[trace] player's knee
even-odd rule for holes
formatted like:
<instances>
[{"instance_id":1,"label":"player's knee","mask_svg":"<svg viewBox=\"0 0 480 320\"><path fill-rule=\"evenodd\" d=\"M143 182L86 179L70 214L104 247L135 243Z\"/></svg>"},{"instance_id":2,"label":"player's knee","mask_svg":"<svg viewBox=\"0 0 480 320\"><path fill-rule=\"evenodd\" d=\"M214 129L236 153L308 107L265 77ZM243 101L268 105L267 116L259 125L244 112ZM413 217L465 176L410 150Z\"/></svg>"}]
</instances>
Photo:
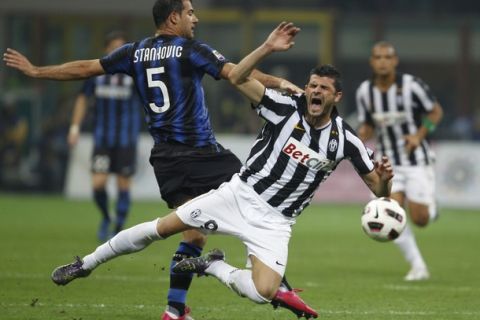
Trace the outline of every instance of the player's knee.
<instances>
[{"instance_id":1,"label":"player's knee","mask_svg":"<svg viewBox=\"0 0 480 320\"><path fill-rule=\"evenodd\" d=\"M273 299L278 289L278 288L268 283L255 283L255 287L257 291L258 294L263 298L261 302L257 302L260 303L267 303Z\"/></svg>"},{"instance_id":2,"label":"player's knee","mask_svg":"<svg viewBox=\"0 0 480 320\"><path fill-rule=\"evenodd\" d=\"M423 227L427 226L429 221L429 217L428 213L424 214L416 214L411 216L411 219L414 224L419 227Z\"/></svg>"},{"instance_id":3,"label":"player's knee","mask_svg":"<svg viewBox=\"0 0 480 320\"><path fill-rule=\"evenodd\" d=\"M232 290L242 297L246 297L252 301L259 304L265 304L270 302L272 298L267 298L270 294L267 289L263 285L255 283L252 278L252 272L249 270L243 270L237 269L230 273L228 279L226 283Z\"/></svg>"},{"instance_id":4,"label":"player's knee","mask_svg":"<svg viewBox=\"0 0 480 320\"><path fill-rule=\"evenodd\" d=\"M409 205L410 216L412 223L419 227L424 227L428 225L430 217L429 211L429 207L426 205L411 202Z\"/></svg>"},{"instance_id":5,"label":"player's knee","mask_svg":"<svg viewBox=\"0 0 480 320\"><path fill-rule=\"evenodd\" d=\"M195 230L191 230L183 232L183 241L194 245L198 247L203 248L205 245L207 240L207 236Z\"/></svg>"}]
</instances>

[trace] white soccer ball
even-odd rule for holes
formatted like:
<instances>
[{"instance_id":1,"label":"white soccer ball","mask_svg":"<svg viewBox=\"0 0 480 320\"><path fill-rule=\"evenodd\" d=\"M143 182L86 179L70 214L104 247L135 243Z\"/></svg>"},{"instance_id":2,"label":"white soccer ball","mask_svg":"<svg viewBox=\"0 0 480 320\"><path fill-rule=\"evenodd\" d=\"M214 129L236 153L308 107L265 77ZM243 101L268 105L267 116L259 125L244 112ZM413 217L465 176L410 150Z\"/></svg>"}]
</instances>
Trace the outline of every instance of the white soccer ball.
<instances>
[{"instance_id":1,"label":"white soccer ball","mask_svg":"<svg viewBox=\"0 0 480 320\"><path fill-rule=\"evenodd\" d=\"M382 242L390 241L399 237L399 236L405 228L406 224L406 214L404 209L395 200L385 197L372 200L365 206L361 219L362 228L367 235L373 239Z\"/></svg>"}]
</instances>

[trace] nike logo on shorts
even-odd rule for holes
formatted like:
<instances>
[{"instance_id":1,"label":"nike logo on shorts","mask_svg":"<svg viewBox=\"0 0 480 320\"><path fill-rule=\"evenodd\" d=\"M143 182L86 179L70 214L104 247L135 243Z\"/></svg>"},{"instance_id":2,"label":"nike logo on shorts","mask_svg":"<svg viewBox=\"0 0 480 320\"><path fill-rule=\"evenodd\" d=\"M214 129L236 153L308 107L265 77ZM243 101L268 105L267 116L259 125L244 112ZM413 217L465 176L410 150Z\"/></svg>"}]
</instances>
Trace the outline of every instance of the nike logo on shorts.
<instances>
[{"instance_id":1,"label":"nike logo on shorts","mask_svg":"<svg viewBox=\"0 0 480 320\"><path fill-rule=\"evenodd\" d=\"M284 264L282 264L277 261L276 260L276 264L282 266L284 266Z\"/></svg>"}]
</instances>

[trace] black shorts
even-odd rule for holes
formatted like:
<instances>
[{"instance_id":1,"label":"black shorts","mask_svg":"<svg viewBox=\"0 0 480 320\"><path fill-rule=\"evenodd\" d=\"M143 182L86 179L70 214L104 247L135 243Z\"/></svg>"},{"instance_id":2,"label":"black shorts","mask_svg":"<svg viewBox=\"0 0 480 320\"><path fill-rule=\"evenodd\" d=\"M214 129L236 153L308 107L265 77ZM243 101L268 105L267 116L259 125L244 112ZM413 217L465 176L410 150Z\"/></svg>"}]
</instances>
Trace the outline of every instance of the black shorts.
<instances>
[{"instance_id":1,"label":"black shorts","mask_svg":"<svg viewBox=\"0 0 480 320\"><path fill-rule=\"evenodd\" d=\"M131 146L127 147L117 147L111 148L95 147L92 156L92 165L91 169L92 173L106 173L104 174L113 173L127 177L131 176L135 173L136 165L136 146Z\"/></svg>"},{"instance_id":2,"label":"black shorts","mask_svg":"<svg viewBox=\"0 0 480 320\"><path fill-rule=\"evenodd\" d=\"M150 161L153 167L162 198L167 202L169 208L175 208L195 197L217 188L224 182L229 181L233 174L239 172L242 165L240 161L230 150L226 150L219 144L206 147L192 147L180 144L170 143L162 143L154 146L151 152Z\"/></svg>"}]
</instances>

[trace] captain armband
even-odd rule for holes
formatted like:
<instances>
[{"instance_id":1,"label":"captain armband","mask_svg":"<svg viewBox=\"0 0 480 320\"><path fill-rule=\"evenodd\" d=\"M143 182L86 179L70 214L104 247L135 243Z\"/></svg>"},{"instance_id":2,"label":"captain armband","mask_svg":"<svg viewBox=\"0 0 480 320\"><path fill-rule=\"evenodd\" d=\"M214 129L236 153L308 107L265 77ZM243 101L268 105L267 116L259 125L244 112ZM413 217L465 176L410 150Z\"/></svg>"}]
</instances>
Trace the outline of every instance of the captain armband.
<instances>
[{"instance_id":1,"label":"captain armband","mask_svg":"<svg viewBox=\"0 0 480 320\"><path fill-rule=\"evenodd\" d=\"M422 121L422 125L427 129L428 133L429 133L433 132L436 128L436 124L432 122L429 118L425 117Z\"/></svg>"}]
</instances>

